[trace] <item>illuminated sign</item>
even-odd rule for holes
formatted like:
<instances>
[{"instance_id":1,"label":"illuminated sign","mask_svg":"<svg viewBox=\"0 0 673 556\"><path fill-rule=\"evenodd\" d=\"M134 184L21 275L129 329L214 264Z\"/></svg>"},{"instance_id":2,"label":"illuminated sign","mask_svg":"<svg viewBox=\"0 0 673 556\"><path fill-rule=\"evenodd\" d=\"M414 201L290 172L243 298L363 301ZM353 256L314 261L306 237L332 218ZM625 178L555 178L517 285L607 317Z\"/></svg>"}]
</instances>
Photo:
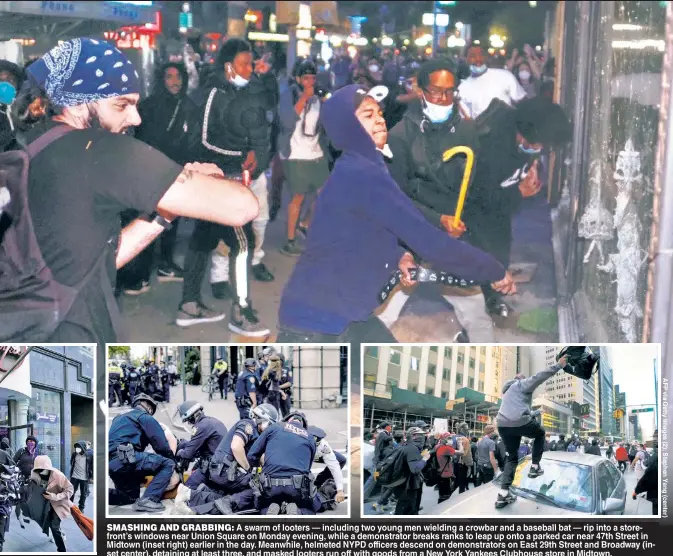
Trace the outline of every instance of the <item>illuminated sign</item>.
<instances>
[{"instance_id":1,"label":"illuminated sign","mask_svg":"<svg viewBox=\"0 0 673 556\"><path fill-rule=\"evenodd\" d=\"M110 1L107 3L118 4L127 4L142 7L148 7L153 5L155 3L152 1Z\"/></svg>"},{"instance_id":2,"label":"illuminated sign","mask_svg":"<svg viewBox=\"0 0 673 556\"><path fill-rule=\"evenodd\" d=\"M281 34L258 32L249 32L248 35L248 39L252 41L257 41L280 42L288 42L290 37L286 34Z\"/></svg>"}]
</instances>

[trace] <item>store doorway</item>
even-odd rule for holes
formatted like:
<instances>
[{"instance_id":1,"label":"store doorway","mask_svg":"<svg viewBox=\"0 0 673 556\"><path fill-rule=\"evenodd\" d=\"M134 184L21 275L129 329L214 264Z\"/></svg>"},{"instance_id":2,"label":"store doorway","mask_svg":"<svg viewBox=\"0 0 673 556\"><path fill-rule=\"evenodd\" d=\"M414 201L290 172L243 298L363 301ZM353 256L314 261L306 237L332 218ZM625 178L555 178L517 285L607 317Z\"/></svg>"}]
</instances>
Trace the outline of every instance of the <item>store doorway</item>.
<instances>
[{"instance_id":1,"label":"store doorway","mask_svg":"<svg viewBox=\"0 0 673 556\"><path fill-rule=\"evenodd\" d=\"M71 439L73 444L78 441L82 440L87 441L94 442L93 412L94 408L94 404L91 398L71 394Z\"/></svg>"}]
</instances>

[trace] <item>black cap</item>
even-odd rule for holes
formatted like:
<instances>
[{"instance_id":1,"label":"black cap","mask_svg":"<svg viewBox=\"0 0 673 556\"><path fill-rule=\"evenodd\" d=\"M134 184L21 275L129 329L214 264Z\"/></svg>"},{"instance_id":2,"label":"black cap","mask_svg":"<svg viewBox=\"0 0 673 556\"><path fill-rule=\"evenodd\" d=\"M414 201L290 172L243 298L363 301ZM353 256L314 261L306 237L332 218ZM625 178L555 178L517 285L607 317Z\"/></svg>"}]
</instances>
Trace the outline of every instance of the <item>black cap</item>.
<instances>
[{"instance_id":1,"label":"black cap","mask_svg":"<svg viewBox=\"0 0 673 556\"><path fill-rule=\"evenodd\" d=\"M355 94L355 107L357 111L357 109L366 97L370 97L374 99L377 103L381 103L385 99L389 92L388 88L382 85L378 85L369 89L362 87L357 90Z\"/></svg>"}]
</instances>

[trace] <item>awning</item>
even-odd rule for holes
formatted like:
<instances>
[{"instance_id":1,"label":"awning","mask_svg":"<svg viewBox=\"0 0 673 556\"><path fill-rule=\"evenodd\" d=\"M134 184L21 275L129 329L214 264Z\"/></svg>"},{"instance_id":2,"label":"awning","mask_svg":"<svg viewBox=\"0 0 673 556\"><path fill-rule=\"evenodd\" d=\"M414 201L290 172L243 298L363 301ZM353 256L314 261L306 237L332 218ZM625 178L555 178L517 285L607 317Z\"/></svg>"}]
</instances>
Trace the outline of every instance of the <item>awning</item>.
<instances>
[{"instance_id":1,"label":"awning","mask_svg":"<svg viewBox=\"0 0 673 556\"><path fill-rule=\"evenodd\" d=\"M414 414L421 414L430 413L435 417L449 417L454 413L447 409L447 404L446 400L431 395L419 393L394 387L392 387L390 397L384 397L365 395L365 405L374 406L378 409L397 412L406 412Z\"/></svg>"},{"instance_id":2,"label":"awning","mask_svg":"<svg viewBox=\"0 0 673 556\"><path fill-rule=\"evenodd\" d=\"M155 22L159 8L155 6L137 6L124 3L108 2L21 1L0 1L0 39L47 37L63 40L79 36L99 35L104 31L123 26L151 24Z\"/></svg>"},{"instance_id":3,"label":"awning","mask_svg":"<svg viewBox=\"0 0 673 556\"><path fill-rule=\"evenodd\" d=\"M476 410L481 412L494 410L500 406L501 399L492 397L467 387L464 387L456 391L456 399L446 404L454 411L464 413L468 411L473 412Z\"/></svg>"}]
</instances>

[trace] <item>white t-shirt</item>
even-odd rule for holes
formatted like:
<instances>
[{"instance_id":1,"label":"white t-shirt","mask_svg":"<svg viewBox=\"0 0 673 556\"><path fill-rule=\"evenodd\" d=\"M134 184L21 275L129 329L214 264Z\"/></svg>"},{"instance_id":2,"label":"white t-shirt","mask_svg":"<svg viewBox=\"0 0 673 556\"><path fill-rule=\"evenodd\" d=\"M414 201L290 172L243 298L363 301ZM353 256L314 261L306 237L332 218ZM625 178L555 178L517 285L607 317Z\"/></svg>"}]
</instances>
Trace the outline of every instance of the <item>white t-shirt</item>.
<instances>
[{"instance_id":1,"label":"white t-shirt","mask_svg":"<svg viewBox=\"0 0 673 556\"><path fill-rule=\"evenodd\" d=\"M526 91L521 86L514 75L509 71L504 69L490 68L479 77L470 77L460 83L458 90L460 94L461 103L470 118L474 119L487 109L493 99L498 98L511 106L527 97Z\"/></svg>"},{"instance_id":2,"label":"white t-shirt","mask_svg":"<svg viewBox=\"0 0 673 556\"><path fill-rule=\"evenodd\" d=\"M313 97L307 103L297 123L294 131L291 137L290 152L289 160L316 160L323 157L323 152L319 143L318 122L320 114L321 102L317 97Z\"/></svg>"}]
</instances>

